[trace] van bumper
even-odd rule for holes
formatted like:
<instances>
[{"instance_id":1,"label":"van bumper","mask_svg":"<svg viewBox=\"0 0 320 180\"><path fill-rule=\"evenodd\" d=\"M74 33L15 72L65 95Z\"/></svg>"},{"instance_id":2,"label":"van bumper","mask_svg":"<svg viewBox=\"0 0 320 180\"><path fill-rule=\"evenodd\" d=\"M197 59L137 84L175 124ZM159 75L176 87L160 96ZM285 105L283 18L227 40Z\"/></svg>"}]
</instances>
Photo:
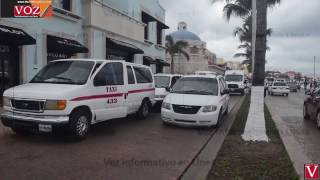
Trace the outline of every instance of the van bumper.
<instances>
[{"instance_id":1,"label":"van bumper","mask_svg":"<svg viewBox=\"0 0 320 180\"><path fill-rule=\"evenodd\" d=\"M19 126L20 127L36 129L40 125L51 125L57 127L61 127L67 125L69 122L69 116L52 116L28 114L27 114L8 111L1 114L1 120L3 125L9 127L15 127Z\"/></svg>"}]
</instances>

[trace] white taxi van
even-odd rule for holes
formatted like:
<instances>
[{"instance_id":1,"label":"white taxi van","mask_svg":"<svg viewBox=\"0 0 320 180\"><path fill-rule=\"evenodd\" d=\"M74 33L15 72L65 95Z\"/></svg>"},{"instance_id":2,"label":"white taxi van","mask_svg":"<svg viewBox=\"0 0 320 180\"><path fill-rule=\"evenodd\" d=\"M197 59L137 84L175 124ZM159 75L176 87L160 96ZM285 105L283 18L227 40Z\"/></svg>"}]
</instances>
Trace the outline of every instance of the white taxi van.
<instances>
[{"instance_id":1,"label":"white taxi van","mask_svg":"<svg viewBox=\"0 0 320 180\"><path fill-rule=\"evenodd\" d=\"M172 88L175 83L182 77L182 75L176 74L156 74L154 75L155 87L155 99L157 103L162 103L163 99L170 93L166 90L168 88Z\"/></svg>"},{"instance_id":2,"label":"white taxi van","mask_svg":"<svg viewBox=\"0 0 320 180\"><path fill-rule=\"evenodd\" d=\"M153 77L150 68L146 66L119 61L78 59L69 59L67 60L59 60L51 62L46 66L28 83L6 90L3 97L3 106L4 112L1 116L2 123L6 126L10 127L17 133L25 134L32 130L43 132L50 132L62 128L67 130L76 139L80 140L85 138L89 133L90 125L112 119L126 117L127 115L136 113L143 118L148 116L150 108L154 103L155 90Z\"/></svg>"},{"instance_id":3,"label":"white taxi van","mask_svg":"<svg viewBox=\"0 0 320 180\"><path fill-rule=\"evenodd\" d=\"M223 115L228 113L229 101L230 100L229 91L223 77L222 76L206 75L190 75L180 78L170 91L170 93L164 100L162 104L161 113L161 117L164 124L173 124L185 126L205 126L210 127L215 125L219 126L221 123Z\"/></svg>"}]
</instances>

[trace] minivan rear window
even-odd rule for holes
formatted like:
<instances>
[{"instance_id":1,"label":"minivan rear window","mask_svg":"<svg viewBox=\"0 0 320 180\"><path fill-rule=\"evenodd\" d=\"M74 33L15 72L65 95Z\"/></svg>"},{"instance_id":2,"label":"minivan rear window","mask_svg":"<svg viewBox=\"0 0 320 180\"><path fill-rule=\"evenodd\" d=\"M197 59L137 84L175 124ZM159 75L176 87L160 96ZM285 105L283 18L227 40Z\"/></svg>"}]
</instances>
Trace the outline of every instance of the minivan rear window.
<instances>
[{"instance_id":1,"label":"minivan rear window","mask_svg":"<svg viewBox=\"0 0 320 180\"><path fill-rule=\"evenodd\" d=\"M149 69L140 67L134 67L134 71L136 76L137 82L138 83L151 83L153 82L152 75Z\"/></svg>"}]
</instances>

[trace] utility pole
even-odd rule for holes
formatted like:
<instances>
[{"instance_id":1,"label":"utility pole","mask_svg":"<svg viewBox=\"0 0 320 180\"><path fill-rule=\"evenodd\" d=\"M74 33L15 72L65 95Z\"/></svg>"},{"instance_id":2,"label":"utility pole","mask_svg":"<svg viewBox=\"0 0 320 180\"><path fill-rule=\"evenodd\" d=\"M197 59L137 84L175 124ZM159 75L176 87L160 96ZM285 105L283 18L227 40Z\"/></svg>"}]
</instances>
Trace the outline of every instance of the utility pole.
<instances>
[{"instance_id":1,"label":"utility pole","mask_svg":"<svg viewBox=\"0 0 320 180\"><path fill-rule=\"evenodd\" d=\"M255 77L253 77L255 73L254 74L255 70L255 55L256 39L257 23L257 11L256 0L252 0L252 45L251 43L252 49L252 79Z\"/></svg>"},{"instance_id":2,"label":"utility pole","mask_svg":"<svg viewBox=\"0 0 320 180\"><path fill-rule=\"evenodd\" d=\"M314 81L316 81L316 56L314 56Z\"/></svg>"}]
</instances>

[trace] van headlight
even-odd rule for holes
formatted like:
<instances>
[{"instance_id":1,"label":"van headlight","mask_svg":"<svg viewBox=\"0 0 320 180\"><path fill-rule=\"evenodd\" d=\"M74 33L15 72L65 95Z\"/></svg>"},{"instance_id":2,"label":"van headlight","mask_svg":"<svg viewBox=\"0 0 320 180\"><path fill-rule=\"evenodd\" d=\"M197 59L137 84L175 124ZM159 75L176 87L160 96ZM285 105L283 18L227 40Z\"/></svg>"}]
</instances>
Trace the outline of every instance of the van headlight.
<instances>
[{"instance_id":1,"label":"van headlight","mask_svg":"<svg viewBox=\"0 0 320 180\"><path fill-rule=\"evenodd\" d=\"M3 96L3 106L11 107L11 98L9 97Z\"/></svg>"},{"instance_id":2,"label":"van headlight","mask_svg":"<svg viewBox=\"0 0 320 180\"><path fill-rule=\"evenodd\" d=\"M215 112L217 110L217 106L204 106L202 112Z\"/></svg>"},{"instance_id":3,"label":"van headlight","mask_svg":"<svg viewBox=\"0 0 320 180\"><path fill-rule=\"evenodd\" d=\"M162 108L169 110L171 110L171 104L169 103L163 102L162 104Z\"/></svg>"},{"instance_id":4,"label":"van headlight","mask_svg":"<svg viewBox=\"0 0 320 180\"><path fill-rule=\"evenodd\" d=\"M67 101L65 100L47 100L45 104L45 110L63 110L65 109L67 105Z\"/></svg>"}]
</instances>

